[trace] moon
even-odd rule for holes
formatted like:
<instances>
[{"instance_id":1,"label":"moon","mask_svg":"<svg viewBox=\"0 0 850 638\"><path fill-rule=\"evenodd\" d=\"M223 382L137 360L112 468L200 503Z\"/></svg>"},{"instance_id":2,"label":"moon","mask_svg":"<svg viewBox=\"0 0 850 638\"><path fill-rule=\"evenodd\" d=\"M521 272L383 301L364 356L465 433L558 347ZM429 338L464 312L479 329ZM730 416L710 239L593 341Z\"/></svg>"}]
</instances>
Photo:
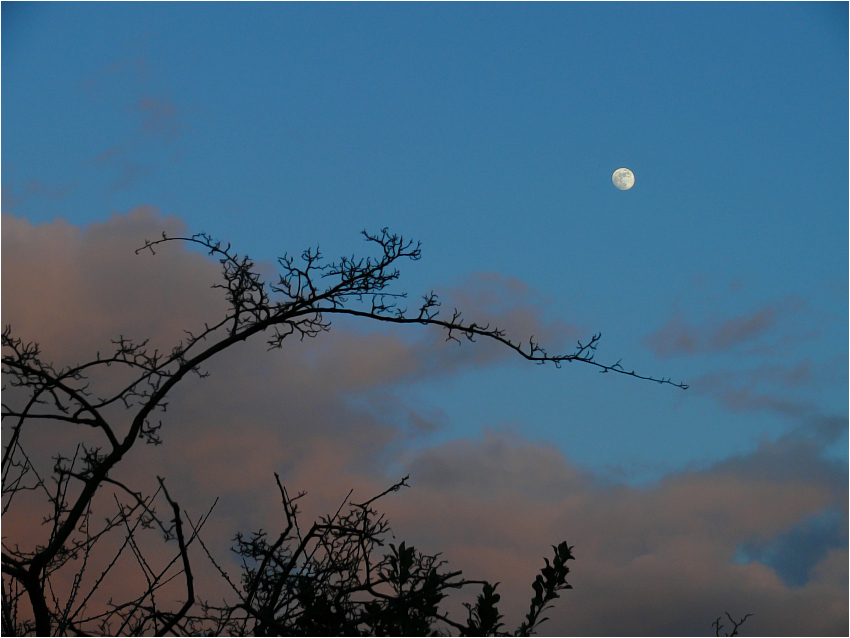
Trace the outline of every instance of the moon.
<instances>
[{"instance_id":1,"label":"moon","mask_svg":"<svg viewBox=\"0 0 850 638\"><path fill-rule=\"evenodd\" d=\"M612 175L612 181L615 187L620 190L628 190L633 187L635 180L634 172L626 168L617 168Z\"/></svg>"}]
</instances>

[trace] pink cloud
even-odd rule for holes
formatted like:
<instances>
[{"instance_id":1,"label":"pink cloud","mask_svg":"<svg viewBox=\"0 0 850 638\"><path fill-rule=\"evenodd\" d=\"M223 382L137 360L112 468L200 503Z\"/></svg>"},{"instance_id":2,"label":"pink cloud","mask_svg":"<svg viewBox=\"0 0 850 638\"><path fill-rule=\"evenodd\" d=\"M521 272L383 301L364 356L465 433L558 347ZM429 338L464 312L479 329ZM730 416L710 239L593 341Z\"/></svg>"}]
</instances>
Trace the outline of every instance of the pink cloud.
<instances>
[{"instance_id":1,"label":"pink cloud","mask_svg":"<svg viewBox=\"0 0 850 638\"><path fill-rule=\"evenodd\" d=\"M544 632L556 635L691 635L701 630L696 619L705 618L705 629L721 610L758 613L747 629L758 634L832 633L847 625L847 570L835 575L837 559L831 550L814 566L809 582L802 588L787 587L773 569L761 563L739 564L732 561L738 544L754 536L769 537L797 523L806 513L846 501L846 488L838 471L825 483L816 475L786 480L743 474L734 466L671 476L649 489L600 486L555 452L524 442L490 435L479 441L457 441L426 452L411 466L411 481L423 494L391 506L396 530L430 544L442 543L446 558L470 572L498 581L506 570L527 577L507 580L503 585L514 619L524 611L521 604L541 554L549 544L565 539L575 545L574 588L563 597ZM768 448L762 452L777 469L788 459ZM816 619L811 615L831 606L832 613Z\"/></svg>"},{"instance_id":2,"label":"pink cloud","mask_svg":"<svg viewBox=\"0 0 850 638\"><path fill-rule=\"evenodd\" d=\"M454 286L440 288L441 315L449 319L454 308L460 309L466 324L474 323L504 330L506 338L528 350L528 341L531 337L551 354L572 352L577 338L587 343L592 335L591 331L546 315L550 302L548 298L516 278L492 272L474 272ZM457 368L513 361L522 364L522 359L509 349L490 340L480 339L474 344L467 344L462 335L463 348L455 342L447 342L445 331L429 327L424 338L414 346L415 358L423 365L423 373L444 373L448 367Z\"/></svg>"},{"instance_id":3,"label":"pink cloud","mask_svg":"<svg viewBox=\"0 0 850 638\"><path fill-rule=\"evenodd\" d=\"M506 356L494 349L480 354L482 343L444 344L438 333L350 332L335 326L330 333L268 353L262 339L235 346L208 364L208 379L189 378L174 392L163 418L163 446L136 446L113 477L151 493L158 475L165 477L171 493L195 518L221 497L203 539L234 579L239 573L227 549L235 531L278 530L283 517L272 473L278 471L292 491L308 490L304 520L334 511L352 487L355 499L372 497L408 470L413 488L382 501L396 534L429 552L439 552L468 577L498 580L509 622L519 624L531 594L530 584L552 544L565 540L576 547L571 584L541 629L544 634L617 635L710 633L709 623L723 611L758 614L745 625L750 634L844 634L848 622L847 549L828 547L812 566L805 586L789 587L775 567L757 562L738 564L734 560L739 543L783 533L824 508L847 509L846 471L821 459L815 438L790 438L700 472L681 472L643 489L603 484L553 448L499 432L424 448L407 448L397 415L440 421L395 397L385 412L359 410L350 397L393 395L392 386L430 375L451 375L461 366L487 365ZM88 359L121 333L165 349L224 312L221 291L212 289L220 264L172 243L154 255L133 253L148 238L186 233L182 221L142 207L81 230L61 221L34 226L21 219L3 216L3 318L21 337L40 341L48 359L69 363ZM479 321L495 315L499 327L558 340L572 338L573 327L544 319L545 300L517 280L481 272L445 296ZM49 471L52 453L71 453L76 440L97 435L41 424L24 439L33 459ZM3 516L4 543L39 543L48 530L33 524L37 504L23 501ZM206 598L228 593L200 552L192 550ZM114 595L142 586L139 568L130 561L116 569ZM146 541L155 560L164 561L175 551L152 536ZM99 511L108 511L113 490L104 489ZM757 321L728 332L754 335ZM3 402L17 398L6 389Z\"/></svg>"},{"instance_id":4,"label":"pink cloud","mask_svg":"<svg viewBox=\"0 0 850 638\"><path fill-rule=\"evenodd\" d=\"M20 195L13 191L13 186L11 182L7 182L2 185L2 213L11 213L21 203L21 199Z\"/></svg>"}]
</instances>

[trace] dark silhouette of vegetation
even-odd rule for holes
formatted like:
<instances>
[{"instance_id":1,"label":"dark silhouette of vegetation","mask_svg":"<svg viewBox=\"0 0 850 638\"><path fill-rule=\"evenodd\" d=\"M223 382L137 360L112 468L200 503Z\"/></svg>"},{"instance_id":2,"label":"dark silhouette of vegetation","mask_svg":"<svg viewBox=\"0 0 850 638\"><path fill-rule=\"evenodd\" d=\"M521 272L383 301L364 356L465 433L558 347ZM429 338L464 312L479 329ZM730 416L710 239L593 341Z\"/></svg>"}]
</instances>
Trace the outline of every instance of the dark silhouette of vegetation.
<instances>
[{"instance_id":1,"label":"dark silhouette of vegetation","mask_svg":"<svg viewBox=\"0 0 850 638\"><path fill-rule=\"evenodd\" d=\"M209 627L214 617L216 634L247 635L428 635L441 625L465 636L496 635L503 625L496 605L501 598L495 591L498 584L461 578L461 571L448 571L438 555L426 555L402 541L398 546L385 542L390 533L388 523L372 506L378 499L407 485L407 476L380 495L358 505L346 500L347 509L313 524L303 536L299 529L296 502L304 493L291 498L276 475L286 519L286 527L273 543L263 531L245 537L237 534L235 550L242 559L243 569L241 588L229 581L240 602L222 606L203 605L201 616L186 619L187 626ZM530 611L515 635L529 635L543 620L541 613L560 591L571 587L565 580L569 570L565 563L572 559L571 548L562 542L555 550L552 565L548 560L533 584L534 593ZM449 591L477 583L484 587L474 606L467 603L468 618L464 624L452 619L438 607ZM375 550L388 547L382 555Z\"/></svg>"},{"instance_id":2,"label":"dark silhouette of vegetation","mask_svg":"<svg viewBox=\"0 0 850 638\"><path fill-rule=\"evenodd\" d=\"M738 630L748 618L755 614L749 613L747 614L738 621L735 621L729 612L725 612L727 617L733 626L732 633L721 634L720 632L725 627L721 622L721 617L719 617L712 623L711 627L715 629L715 635L719 636L723 635L728 636L739 636Z\"/></svg>"},{"instance_id":3,"label":"dark silhouette of vegetation","mask_svg":"<svg viewBox=\"0 0 850 638\"><path fill-rule=\"evenodd\" d=\"M50 509L43 522L46 538L35 544L30 538L3 539L2 631L5 635L102 634L186 634L210 631L244 634L423 634L443 626L467 635L496 634L502 627L495 584L461 579L460 572L446 571L442 561L406 545L385 544L388 525L371 506L377 498L358 505L345 500L349 509L316 523L303 536L297 523L296 497L290 498L278 479L288 526L273 543L264 532L236 537L234 549L243 560L242 584L230 583L240 602L215 606L198 602L188 548L196 542L219 567L199 536L213 509L194 521L173 499L161 477L155 494L145 495L110 475L140 440L157 446L168 395L189 375L206 376L202 366L213 357L240 342L264 333L270 349L280 348L287 337L314 337L330 329L332 315L347 315L400 324L434 325L447 330L447 340L489 338L539 364L580 362L596 368L684 388L688 386L595 361L598 333L569 354L549 355L532 337L526 342L512 342L500 328L466 322L458 310L443 320L437 295L428 293L414 313L398 307L406 295L386 289L399 276L396 261L420 258L420 246L384 230L365 239L379 251L376 258L345 257L327 264L317 249L303 252L300 261L286 255L278 261L282 271L276 283L264 282L252 261L204 234L147 241L136 253L174 240L199 245L221 262L228 309L224 317L164 353L120 336L112 354L60 369L42 359L38 343L24 343L7 325L2 334L4 387L3 420L3 516L15 517L14 502L37 497ZM517 633L530 634L543 620L543 612L565 587L572 548L561 542L534 582L531 608ZM91 611L93 597L124 552L132 554L147 580L136 597ZM57 452L48 473L29 454L44 422L58 422L80 430L80 441L70 455ZM449 619L438 607L448 590L481 584L483 590L464 623ZM157 572L146 560L140 539L145 529L155 529L178 547L171 563ZM108 551L106 539L119 534L124 540L98 576L91 572L96 551ZM123 386L95 393L89 382L108 372L114 380L127 379ZM113 514L95 514L96 495L112 489ZM163 602L166 586L173 587L179 577L185 584L181 602ZM165 501L174 517L167 521L155 511L155 500Z\"/></svg>"}]
</instances>

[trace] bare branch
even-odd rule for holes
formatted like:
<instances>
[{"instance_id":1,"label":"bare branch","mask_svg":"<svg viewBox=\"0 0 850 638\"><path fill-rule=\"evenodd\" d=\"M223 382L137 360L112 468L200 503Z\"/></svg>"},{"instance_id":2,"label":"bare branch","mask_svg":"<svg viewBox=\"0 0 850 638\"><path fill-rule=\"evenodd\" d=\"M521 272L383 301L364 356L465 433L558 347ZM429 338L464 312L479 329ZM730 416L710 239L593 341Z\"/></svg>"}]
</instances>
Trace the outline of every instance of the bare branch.
<instances>
[{"instance_id":1,"label":"bare branch","mask_svg":"<svg viewBox=\"0 0 850 638\"><path fill-rule=\"evenodd\" d=\"M136 633L192 632L196 626L214 626L221 632L245 633L251 622L268 631L316 629L321 623L304 597L331 609L355 609L354 594L370 597L376 607L357 607L362 630L425 631L438 618L437 605L446 590L478 582L460 579L460 572L443 572L439 557L422 554L403 543L378 556L390 527L372 508L379 499L406 486L406 477L374 498L356 505L348 495L333 516L317 521L302 535L296 502L304 493L291 497L275 474L287 523L273 543L262 530L248 537L236 536L236 550L244 562L239 604L215 607L202 602L200 615L189 614L195 602L195 586L187 549L196 537L221 575L237 590L198 536L210 513L193 525L191 537L186 540L180 510L159 479L160 488L175 514L170 526L159 519L151 504L159 492L149 497L114 477L114 470L140 440L157 446L170 393L188 376L206 377L205 363L236 344L263 333L269 349L281 348L287 337L313 338L330 329L332 316L345 315L391 323L436 326L446 331L447 341L491 339L536 364L587 363L604 373L613 372L682 388L686 385L594 360L601 334L578 343L572 353L551 355L532 337L519 341L494 325L467 322L458 309L441 318L441 302L433 290L424 296L417 309L407 312L406 293L390 290L400 275L398 263L421 258L421 245L385 230L362 234L375 255L326 261L318 247L280 258L277 282L265 283L252 260L205 234L149 240L135 252L151 251L170 241L202 246L221 265L220 288L228 304L223 317L186 336L167 352L119 335L110 352L78 365L59 368L43 360L38 343L20 340L7 325L2 334L4 381L13 391L1 407L5 446L2 460L3 516L16 516L21 494L46 499L46 540L32 542L31 550L3 540L3 632L15 632ZM132 553L147 580L142 593L93 614L83 611L120 557ZM40 438L46 423L81 435L73 454L56 452L47 471L37 466L21 442ZM155 574L143 552L140 530L155 526L178 542L179 552L164 570ZM112 531L121 529L125 540L83 597L92 551ZM154 594L177 576L167 571L180 560L188 597L176 613L161 612ZM118 514L107 517L103 528L91 528L96 493L111 486L132 499L128 506L115 496ZM495 587L484 592L466 628L498 627ZM533 604L526 624L529 632L564 583L562 570L543 577L544 595ZM98 382L116 368L131 376L118 387L97 395ZM419 614L412 625L391 624L402 608ZM67 572L76 569L66 594L53 582L57 574ZM27 599L32 610L32 622L20 619L17 602ZM111 416L122 408L127 412L123 418ZM462 626L443 618L446 625L456 629ZM88 442L92 432L103 440Z\"/></svg>"}]
</instances>

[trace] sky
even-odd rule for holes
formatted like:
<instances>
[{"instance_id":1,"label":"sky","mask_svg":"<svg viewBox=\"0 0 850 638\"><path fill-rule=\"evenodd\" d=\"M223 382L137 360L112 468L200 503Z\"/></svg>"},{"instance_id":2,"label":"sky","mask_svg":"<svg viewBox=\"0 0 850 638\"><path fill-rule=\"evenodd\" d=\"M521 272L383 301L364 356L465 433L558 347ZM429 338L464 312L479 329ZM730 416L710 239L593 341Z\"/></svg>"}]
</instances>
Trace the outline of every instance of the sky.
<instances>
[{"instance_id":1,"label":"sky","mask_svg":"<svg viewBox=\"0 0 850 638\"><path fill-rule=\"evenodd\" d=\"M173 397L176 426L147 461L184 482L188 504L222 494L217 531L223 539L264 519L245 502L273 504L272 470L316 497L316 508L342 499L350 487L381 489L409 471L413 488L389 511L395 530L438 552L444 549L468 574L484 572L521 598L548 546L565 538L576 547L575 583L544 633L707 633L716 614L756 612L747 633L847 633L848 309L848 9L846 3L505 4L2 3L2 321L59 360L84 360L119 334L179 341L181 329L216 317L215 262L186 248L143 258L132 251L164 230L211 233L272 272L276 258L318 245L329 258L369 251L359 232L386 228L422 242L422 260L404 265L397 288L415 300L431 290L474 320L493 320L519 340L534 335L551 352L571 352L576 342L602 332L597 360L690 385L686 391L575 365L537 367L485 343L446 344L438 331L340 320L329 334L270 355L253 343L211 365L212 377ZM610 174L621 166L633 170L637 182L628 192L614 189Z\"/></svg>"}]
</instances>

